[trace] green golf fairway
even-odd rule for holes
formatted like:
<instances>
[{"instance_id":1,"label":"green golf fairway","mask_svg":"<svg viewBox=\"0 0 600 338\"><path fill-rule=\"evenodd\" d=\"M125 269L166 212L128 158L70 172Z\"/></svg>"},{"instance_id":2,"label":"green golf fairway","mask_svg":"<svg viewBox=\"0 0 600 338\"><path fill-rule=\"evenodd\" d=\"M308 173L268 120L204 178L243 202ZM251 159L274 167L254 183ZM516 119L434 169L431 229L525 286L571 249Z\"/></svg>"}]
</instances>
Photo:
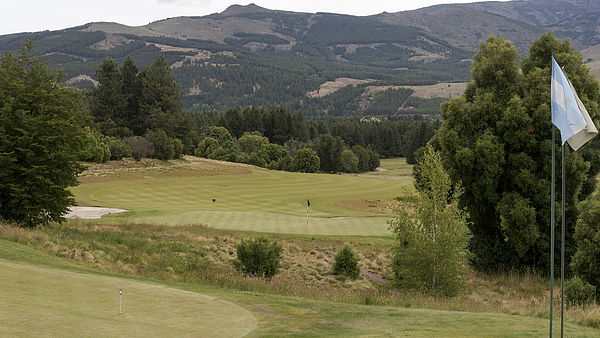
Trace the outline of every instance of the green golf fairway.
<instances>
[{"instance_id":1,"label":"green golf fairway","mask_svg":"<svg viewBox=\"0 0 600 338\"><path fill-rule=\"evenodd\" d=\"M187 337L241 337L256 328L256 320L252 314L237 305L213 297L157 285L119 278L71 272L47 268L35 265L18 264L0 260L2 275L0 281L0 317L2 321L0 328L0 337L28 337L41 335L54 337L109 336L138 337L162 337L166 336ZM119 289L123 289L122 304L122 315L119 315Z\"/></svg>"},{"instance_id":2,"label":"green golf fairway","mask_svg":"<svg viewBox=\"0 0 600 338\"><path fill-rule=\"evenodd\" d=\"M152 178L134 179L84 184L72 189L80 205L91 206L113 207L130 210L130 212L103 217L103 222L146 222L158 224L203 224L218 228L270 232L330 235L390 235L386 221L394 215L378 213L358 208L349 209L340 205L340 201L393 199L412 187L411 177L378 178L349 175L307 174L278 171L252 170L251 174ZM307 198L311 204L308 210L308 227L307 222Z\"/></svg>"}]
</instances>

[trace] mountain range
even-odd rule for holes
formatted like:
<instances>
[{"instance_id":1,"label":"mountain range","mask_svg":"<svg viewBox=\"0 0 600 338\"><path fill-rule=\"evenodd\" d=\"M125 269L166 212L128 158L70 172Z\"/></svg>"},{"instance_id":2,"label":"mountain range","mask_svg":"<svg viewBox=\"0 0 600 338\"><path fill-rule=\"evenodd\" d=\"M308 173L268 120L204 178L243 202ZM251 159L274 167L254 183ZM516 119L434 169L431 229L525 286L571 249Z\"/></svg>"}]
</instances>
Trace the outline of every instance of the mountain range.
<instances>
[{"instance_id":1,"label":"mountain range","mask_svg":"<svg viewBox=\"0 0 600 338\"><path fill-rule=\"evenodd\" d=\"M471 59L480 42L491 34L500 35L514 44L522 55L526 57L530 43L546 31L552 31L561 39L568 38L574 47L579 50L595 75L600 77L600 2L593 0L530 0L526 1L492 1L463 4L437 5L416 10L380 14L362 17L329 13L300 13L267 9L251 4L246 6L232 5L223 12L199 17L176 17L153 22L145 26L131 27L117 23L97 22L63 30L13 34L0 36L0 50L18 50L27 40L37 42L36 51L45 55L50 67L63 70L66 81L79 88L87 88L95 83L95 68L104 57L111 57L121 63L129 54L141 69L163 54L183 90L186 109L197 111L226 109L237 105L282 106L314 116L427 115L439 113L439 103L455 94L449 90L440 90L440 83L448 83L448 88L455 88L454 83L468 82ZM413 95L393 95L399 87L412 88ZM436 87L435 91L422 89Z\"/></svg>"}]
</instances>

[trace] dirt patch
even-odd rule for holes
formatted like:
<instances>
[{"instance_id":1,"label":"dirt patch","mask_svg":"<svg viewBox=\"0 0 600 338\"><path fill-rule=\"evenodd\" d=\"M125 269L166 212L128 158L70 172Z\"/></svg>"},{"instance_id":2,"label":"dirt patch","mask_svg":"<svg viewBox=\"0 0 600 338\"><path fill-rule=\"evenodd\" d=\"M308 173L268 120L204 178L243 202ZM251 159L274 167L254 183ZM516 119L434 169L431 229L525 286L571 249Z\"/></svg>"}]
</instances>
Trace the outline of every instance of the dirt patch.
<instances>
[{"instance_id":1,"label":"dirt patch","mask_svg":"<svg viewBox=\"0 0 600 338\"><path fill-rule=\"evenodd\" d=\"M390 283L390 281L378 275L371 272L368 269L360 267L360 271L361 270L360 274L364 276L368 279L372 281L377 284L386 284Z\"/></svg>"},{"instance_id":2,"label":"dirt patch","mask_svg":"<svg viewBox=\"0 0 600 338\"><path fill-rule=\"evenodd\" d=\"M91 76L87 75L78 75L78 76L71 78L70 79L66 81L66 83L71 84L78 81L85 80L91 81L94 85L95 86L97 86L99 82L93 79Z\"/></svg>"},{"instance_id":3,"label":"dirt patch","mask_svg":"<svg viewBox=\"0 0 600 338\"><path fill-rule=\"evenodd\" d=\"M389 214L393 214L398 205L398 201L391 199L356 199L352 200L341 200L334 203L338 206L343 207L348 209L380 213Z\"/></svg>"},{"instance_id":4,"label":"dirt patch","mask_svg":"<svg viewBox=\"0 0 600 338\"><path fill-rule=\"evenodd\" d=\"M412 96L429 99L438 97L441 98L452 98L457 97L463 94L466 87L467 83L437 83L439 84L424 86L405 86L415 91Z\"/></svg>"},{"instance_id":5,"label":"dirt patch","mask_svg":"<svg viewBox=\"0 0 600 338\"><path fill-rule=\"evenodd\" d=\"M355 85L373 81L375 80L363 80L347 78L338 78L334 81L328 81L321 85L319 89L315 91L307 93L307 97L323 97L336 91L348 85Z\"/></svg>"}]
</instances>

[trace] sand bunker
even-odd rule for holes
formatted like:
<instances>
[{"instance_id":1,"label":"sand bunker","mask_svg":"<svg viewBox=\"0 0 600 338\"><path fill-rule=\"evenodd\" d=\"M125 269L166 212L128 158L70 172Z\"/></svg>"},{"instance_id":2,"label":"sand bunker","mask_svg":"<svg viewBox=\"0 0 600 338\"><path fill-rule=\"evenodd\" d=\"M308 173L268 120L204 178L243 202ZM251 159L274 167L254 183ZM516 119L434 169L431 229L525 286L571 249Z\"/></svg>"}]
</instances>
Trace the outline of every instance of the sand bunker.
<instances>
[{"instance_id":1,"label":"sand bunker","mask_svg":"<svg viewBox=\"0 0 600 338\"><path fill-rule=\"evenodd\" d=\"M103 215L128 211L123 209L110 208L94 207L84 207L76 206L70 208L70 212L64 217L71 219L100 219Z\"/></svg>"}]
</instances>

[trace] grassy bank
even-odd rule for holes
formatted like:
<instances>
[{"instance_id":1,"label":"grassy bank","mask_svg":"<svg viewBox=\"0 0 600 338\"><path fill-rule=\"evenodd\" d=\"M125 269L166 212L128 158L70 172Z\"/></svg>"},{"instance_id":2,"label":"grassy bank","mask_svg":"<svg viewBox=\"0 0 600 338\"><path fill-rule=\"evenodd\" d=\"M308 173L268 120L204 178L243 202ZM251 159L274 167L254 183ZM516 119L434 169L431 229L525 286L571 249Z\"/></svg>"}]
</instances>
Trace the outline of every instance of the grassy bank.
<instances>
[{"instance_id":1,"label":"grassy bank","mask_svg":"<svg viewBox=\"0 0 600 338\"><path fill-rule=\"evenodd\" d=\"M252 234L195 226L179 227L130 224L100 226L76 221L66 225L53 225L41 229L27 230L3 224L0 229L0 263L5 271L2 289L15 291L5 294L3 314L14 306L14 299L30 299L17 305L21 308L13 314L23 318L4 328L30 334L37 329L26 324L34 318L22 314L38 312L49 320L60 315L68 321L95 313L89 325L106 325L115 314L118 288L125 289L127 297L139 297L135 318L129 319L142 325L146 321L153 321L157 315L153 309L170 313L172 307L180 308L179 300L163 305L159 299L176 299L171 288L190 291L200 294L195 302L202 310L207 296L214 297L224 309L231 303L244 309L257 318L257 326L248 336L391 336L538 337L547 334L548 306L544 279L534 274L505 274L494 276L474 274L466 294L452 299L440 299L394 291L385 286L378 286L363 277L355 281L338 278L330 274L329 256L345 242L350 242L360 254L362 267L380 263L381 274L385 276L389 258L384 250L390 239L354 237L341 238L271 235L270 239L284 243L282 272L270 281L240 276L230 265L235 244ZM580 324L592 325L598 314L597 308L569 308L567 312L567 334L576 337L600 337L600 331ZM183 337L189 320L192 326L205 327L196 316L189 316L189 310L201 317L202 311L190 309L189 304L180 304L187 315L181 318ZM87 326L71 327L72 336ZM152 285L161 285L169 287L155 292ZM171 326L168 318L163 318L162 325ZM111 329L121 332L118 325ZM39 308L40 302L49 306ZM131 298L126 298L132 307Z\"/></svg>"}]
</instances>

